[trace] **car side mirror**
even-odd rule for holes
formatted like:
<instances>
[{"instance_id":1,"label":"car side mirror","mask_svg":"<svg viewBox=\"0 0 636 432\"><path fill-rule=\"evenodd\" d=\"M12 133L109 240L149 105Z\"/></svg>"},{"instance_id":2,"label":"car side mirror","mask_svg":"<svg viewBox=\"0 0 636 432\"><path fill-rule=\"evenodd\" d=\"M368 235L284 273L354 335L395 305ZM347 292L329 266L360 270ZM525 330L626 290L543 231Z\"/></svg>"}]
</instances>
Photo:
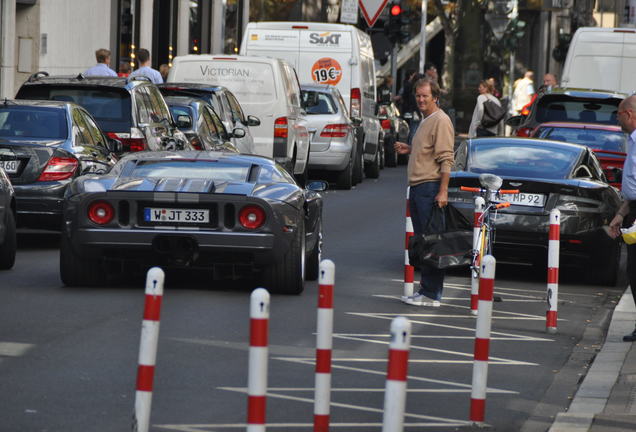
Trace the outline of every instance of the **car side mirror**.
<instances>
[{"instance_id":1,"label":"car side mirror","mask_svg":"<svg viewBox=\"0 0 636 432\"><path fill-rule=\"evenodd\" d=\"M177 128L182 129L188 129L192 128L192 118L188 115L179 115L176 120L176 124Z\"/></svg>"},{"instance_id":2,"label":"car side mirror","mask_svg":"<svg viewBox=\"0 0 636 432\"><path fill-rule=\"evenodd\" d=\"M106 146L107 150L111 153L120 154L123 152L123 143L119 140L112 138L108 138L106 142Z\"/></svg>"},{"instance_id":3,"label":"car side mirror","mask_svg":"<svg viewBox=\"0 0 636 432\"><path fill-rule=\"evenodd\" d=\"M516 115L518 116L513 116L511 117L507 120L505 122L506 125L512 128L517 128L522 124L526 117L521 115Z\"/></svg>"},{"instance_id":4,"label":"car side mirror","mask_svg":"<svg viewBox=\"0 0 636 432\"><path fill-rule=\"evenodd\" d=\"M247 118L247 125L251 127L253 127L260 126L261 122L259 118L255 116L251 115L248 115Z\"/></svg>"},{"instance_id":5,"label":"car side mirror","mask_svg":"<svg viewBox=\"0 0 636 432\"><path fill-rule=\"evenodd\" d=\"M246 133L244 129L242 128L233 128L231 136L234 138L241 138L245 137Z\"/></svg>"},{"instance_id":6,"label":"car side mirror","mask_svg":"<svg viewBox=\"0 0 636 432\"><path fill-rule=\"evenodd\" d=\"M321 192L327 190L328 188L328 183L324 181L320 180L315 180L317 181L312 181L308 183L305 187L305 189L317 192Z\"/></svg>"}]
</instances>

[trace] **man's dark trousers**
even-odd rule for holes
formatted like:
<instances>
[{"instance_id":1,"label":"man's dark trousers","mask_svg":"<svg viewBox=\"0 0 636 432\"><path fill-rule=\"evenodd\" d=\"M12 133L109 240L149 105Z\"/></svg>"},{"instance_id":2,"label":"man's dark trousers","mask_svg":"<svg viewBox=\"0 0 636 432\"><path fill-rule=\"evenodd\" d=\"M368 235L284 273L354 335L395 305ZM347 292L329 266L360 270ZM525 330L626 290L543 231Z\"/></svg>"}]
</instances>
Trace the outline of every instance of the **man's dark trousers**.
<instances>
[{"instance_id":1,"label":"man's dark trousers","mask_svg":"<svg viewBox=\"0 0 636 432\"><path fill-rule=\"evenodd\" d=\"M424 231L428 225L431 216L433 205L436 205L435 198L439 191L440 184L438 180L430 182L426 182L410 187L409 200L410 210L414 233L415 235L426 234ZM421 273L421 279L419 293L424 295L434 300L441 300L443 287L444 271L424 264L420 269Z\"/></svg>"}]
</instances>

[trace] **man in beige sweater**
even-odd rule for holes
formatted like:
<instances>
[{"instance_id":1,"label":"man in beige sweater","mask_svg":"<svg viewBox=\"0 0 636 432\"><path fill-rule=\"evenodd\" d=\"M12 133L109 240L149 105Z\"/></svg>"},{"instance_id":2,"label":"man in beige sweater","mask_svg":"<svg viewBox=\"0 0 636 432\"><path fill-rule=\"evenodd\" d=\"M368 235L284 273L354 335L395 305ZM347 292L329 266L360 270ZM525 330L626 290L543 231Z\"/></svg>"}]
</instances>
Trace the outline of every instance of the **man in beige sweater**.
<instances>
[{"instance_id":1,"label":"man in beige sweater","mask_svg":"<svg viewBox=\"0 0 636 432\"><path fill-rule=\"evenodd\" d=\"M408 181L410 186L409 201L411 217L415 235L426 233L434 204L442 208L448 205L448 184L454 160L454 130L451 119L439 107L440 88L435 81L424 78L417 81L413 87L418 108L422 114L423 118L416 130L411 146L402 142L395 142L395 150L400 154L410 154L408 166ZM420 288L415 295L401 298L405 303L420 306L439 306L442 295L444 271L430 266L421 266Z\"/></svg>"}]
</instances>

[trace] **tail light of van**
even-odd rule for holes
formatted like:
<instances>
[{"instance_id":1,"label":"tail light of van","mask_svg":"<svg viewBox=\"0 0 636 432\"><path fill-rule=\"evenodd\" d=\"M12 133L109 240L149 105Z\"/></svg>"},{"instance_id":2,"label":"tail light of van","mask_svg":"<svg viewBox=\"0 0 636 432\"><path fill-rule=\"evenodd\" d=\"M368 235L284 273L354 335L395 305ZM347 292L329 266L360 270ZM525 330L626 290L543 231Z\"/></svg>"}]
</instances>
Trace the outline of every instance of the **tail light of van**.
<instances>
[{"instance_id":1,"label":"tail light of van","mask_svg":"<svg viewBox=\"0 0 636 432\"><path fill-rule=\"evenodd\" d=\"M287 155L288 132L288 121L287 117L280 117L275 120L274 125L274 140L273 157L283 157Z\"/></svg>"},{"instance_id":2,"label":"tail light of van","mask_svg":"<svg viewBox=\"0 0 636 432\"><path fill-rule=\"evenodd\" d=\"M112 138L116 139L122 142L123 152L134 152L143 151L147 149L147 145L146 140L143 134L139 128L132 127L130 133L120 133L108 132L107 135Z\"/></svg>"},{"instance_id":3,"label":"tail light of van","mask_svg":"<svg viewBox=\"0 0 636 432\"><path fill-rule=\"evenodd\" d=\"M350 109L351 117L357 118L361 118L361 93L359 88L352 88L351 90L350 105Z\"/></svg>"},{"instance_id":4,"label":"tail light of van","mask_svg":"<svg viewBox=\"0 0 636 432\"><path fill-rule=\"evenodd\" d=\"M385 130L390 130L391 128L391 120L389 119L383 119L385 120L381 120L381 127Z\"/></svg>"},{"instance_id":5,"label":"tail light of van","mask_svg":"<svg viewBox=\"0 0 636 432\"><path fill-rule=\"evenodd\" d=\"M37 180L38 181L57 181L69 179L74 175L79 165L79 161L73 157L52 157L48 162L44 169Z\"/></svg>"},{"instance_id":6,"label":"tail light of van","mask_svg":"<svg viewBox=\"0 0 636 432\"><path fill-rule=\"evenodd\" d=\"M346 124L329 124L324 127L320 135L322 137L335 138L339 138L346 137L350 130L350 126Z\"/></svg>"}]
</instances>

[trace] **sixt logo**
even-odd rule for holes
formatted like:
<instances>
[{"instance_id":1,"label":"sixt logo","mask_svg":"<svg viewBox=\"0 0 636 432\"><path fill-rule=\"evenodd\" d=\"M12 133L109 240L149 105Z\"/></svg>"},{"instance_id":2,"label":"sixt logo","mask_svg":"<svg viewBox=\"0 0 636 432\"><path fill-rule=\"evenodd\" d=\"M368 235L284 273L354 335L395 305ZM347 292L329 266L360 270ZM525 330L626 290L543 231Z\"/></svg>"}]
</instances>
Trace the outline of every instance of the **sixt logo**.
<instances>
[{"instance_id":1,"label":"sixt logo","mask_svg":"<svg viewBox=\"0 0 636 432\"><path fill-rule=\"evenodd\" d=\"M331 34L331 32L326 32L321 34L317 33L310 33L310 44L327 44L338 45L341 34Z\"/></svg>"}]
</instances>

